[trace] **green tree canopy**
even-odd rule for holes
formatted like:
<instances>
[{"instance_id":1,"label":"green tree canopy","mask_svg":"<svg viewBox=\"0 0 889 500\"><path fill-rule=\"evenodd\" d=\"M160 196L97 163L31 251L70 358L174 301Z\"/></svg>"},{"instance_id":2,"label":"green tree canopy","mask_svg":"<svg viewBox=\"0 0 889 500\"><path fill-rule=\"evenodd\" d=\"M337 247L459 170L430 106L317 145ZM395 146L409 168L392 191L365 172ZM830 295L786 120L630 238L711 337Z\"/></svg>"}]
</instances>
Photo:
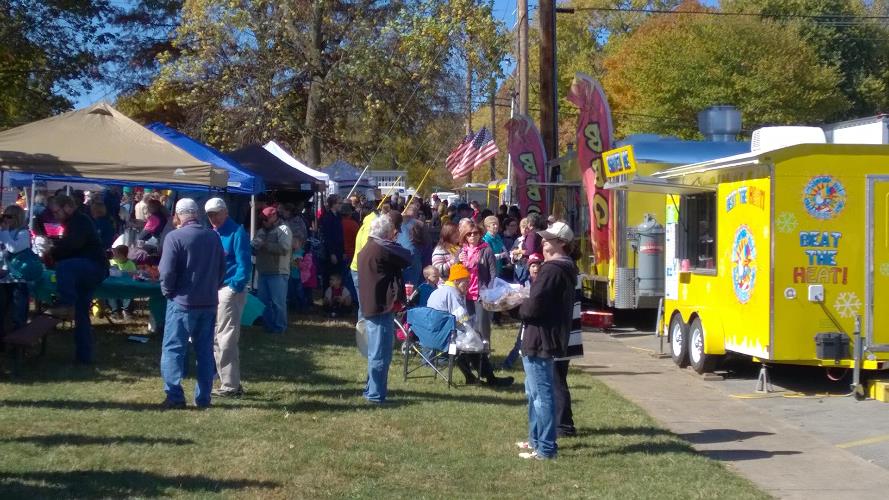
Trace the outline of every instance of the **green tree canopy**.
<instances>
[{"instance_id":1,"label":"green tree canopy","mask_svg":"<svg viewBox=\"0 0 889 500\"><path fill-rule=\"evenodd\" d=\"M504 28L491 17L489 0L454 0L446 3L433 0L323 0L276 2L265 0L193 0L184 4L172 50L160 54L160 72L148 91L129 94L125 103L127 111L145 115L170 113L173 124L216 146L227 148L274 139L286 144L311 163L323 163L339 157L362 165L373 157L375 168L419 167L420 163L434 158L443 140L430 140L422 152L410 147L422 145L427 130L435 130L430 122L451 117L461 108L463 74L468 66L478 75L496 74L506 50ZM410 175L416 183L422 173Z\"/></svg>"},{"instance_id":2,"label":"green tree canopy","mask_svg":"<svg viewBox=\"0 0 889 500\"><path fill-rule=\"evenodd\" d=\"M641 132L655 132L689 138L697 136L695 121L697 112L712 104L725 103L736 105L743 112L745 128L750 129L769 124L816 123L849 110L850 102L840 89L842 74L835 66L821 60L796 27L754 17L673 14L652 17L609 54L604 63L606 72L603 83L616 114L625 113L616 123L619 135ZM633 115L665 117L662 121L634 121ZM683 10L704 8L693 2L683 4Z\"/></svg>"},{"instance_id":3,"label":"green tree canopy","mask_svg":"<svg viewBox=\"0 0 889 500\"><path fill-rule=\"evenodd\" d=\"M71 108L70 97L90 88L100 76L101 52L111 39L103 27L103 21L111 10L107 0L0 0L0 127L9 127L46 117Z\"/></svg>"}]
</instances>

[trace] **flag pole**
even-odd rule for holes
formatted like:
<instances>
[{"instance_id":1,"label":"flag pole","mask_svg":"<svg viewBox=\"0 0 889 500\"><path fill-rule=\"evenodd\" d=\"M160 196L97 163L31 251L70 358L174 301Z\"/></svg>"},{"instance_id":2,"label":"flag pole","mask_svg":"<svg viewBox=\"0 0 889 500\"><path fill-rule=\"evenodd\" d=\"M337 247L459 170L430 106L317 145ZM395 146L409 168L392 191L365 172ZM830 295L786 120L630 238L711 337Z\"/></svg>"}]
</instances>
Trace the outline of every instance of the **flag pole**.
<instances>
[{"instance_id":1,"label":"flag pole","mask_svg":"<svg viewBox=\"0 0 889 500\"><path fill-rule=\"evenodd\" d=\"M381 210L380 209L385 202L387 198L391 198L391 189L389 194L381 196L381 200L377 207L377 210ZM401 180L402 176L399 176L395 181L393 186L399 184L397 183Z\"/></svg>"},{"instance_id":2,"label":"flag pole","mask_svg":"<svg viewBox=\"0 0 889 500\"><path fill-rule=\"evenodd\" d=\"M417 188L416 188L414 193L419 192L425 182L433 167L429 167L423 177ZM402 213L403 216L414 197L412 193L408 200Z\"/></svg>"},{"instance_id":3,"label":"flag pole","mask_svg":"<svg viewBox=\"0 0 889 500\"><path fill-rule=\"evenodd\" d=\"M369 163L363 170L349 192L345 198L346 199L347 199L352 195L358 184L361 180L366 172L369 168Z\"/></svg>"}]
</instances>

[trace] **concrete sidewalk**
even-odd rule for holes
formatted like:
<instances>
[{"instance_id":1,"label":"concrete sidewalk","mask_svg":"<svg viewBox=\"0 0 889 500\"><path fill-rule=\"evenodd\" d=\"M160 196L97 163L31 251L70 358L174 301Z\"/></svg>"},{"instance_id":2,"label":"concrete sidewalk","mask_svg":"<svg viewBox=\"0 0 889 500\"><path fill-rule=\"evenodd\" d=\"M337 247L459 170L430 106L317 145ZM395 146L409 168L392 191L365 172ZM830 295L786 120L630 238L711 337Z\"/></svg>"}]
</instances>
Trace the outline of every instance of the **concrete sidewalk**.
<instances>
[{"instance_id":1,"label":"concrete sidewalk","mask_svg":"<svg viewBox=\"0 0 889 500\"><path fill-rule=\"evenodd\" d=\"M584 334L585 359L572 362L572 366L582 368L640 406L663 426L689 442L702 454L724 463L775 497L797 499L889 499L889 471L834 445L817 435L805 431L785 420L762 411L747 401L732 398L712 382L685 373L674 365L670 359L656 359L644 351L603 333L588 332Z\"/></svg>"}]
</instances>

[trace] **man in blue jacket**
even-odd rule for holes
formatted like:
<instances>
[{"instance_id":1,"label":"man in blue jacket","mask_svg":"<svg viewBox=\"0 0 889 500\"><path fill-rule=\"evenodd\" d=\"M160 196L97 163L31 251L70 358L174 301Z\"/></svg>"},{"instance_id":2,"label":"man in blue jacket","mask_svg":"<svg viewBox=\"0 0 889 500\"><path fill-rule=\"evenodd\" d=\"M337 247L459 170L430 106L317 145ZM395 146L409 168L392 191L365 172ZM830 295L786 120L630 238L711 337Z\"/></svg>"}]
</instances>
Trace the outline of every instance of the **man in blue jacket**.
<instances>
[{"instance_id":1,"label":"man in blue jacket","mask_svg":"<svg viewBox=\"0 0 889 500\"><path fill-rule=\"evenodd\" d=\"M214 342L214 351L217 373L220 379L220 387L212 392L214 396L225 397L239 397L244 393L241 384L239 353L239 343L241 320L246 301L246 286L252 275L251 249L249 237L243 227L230 218L225 202L220 198L212 198L205 203L205 211L211 224L221 240L225 256L225 267L224 286L219 289Z\"/></svg>"},{"instance_id":2,"label":"man in blue jacket","mask_svg":"<svg viewBox=\"0 0 889 500\"><path fill-rule=\"evenodd\" d=\"M195 404L200 408L209 408L215 367L213 352L213 342L219 290L223 285L226 268L224 253L217 233L203 227L198 221L198 207L193 199L183 198L176 203L174 219L179 227L165 237L159 268L161 292L168 300L161 360L161 373L164 381L166 398L162 404L163 409L185 409L185 398L181 383L185 373L189 338L194 347L197 364L197 383L195 389Z\"/></svg>"}]
</instances>

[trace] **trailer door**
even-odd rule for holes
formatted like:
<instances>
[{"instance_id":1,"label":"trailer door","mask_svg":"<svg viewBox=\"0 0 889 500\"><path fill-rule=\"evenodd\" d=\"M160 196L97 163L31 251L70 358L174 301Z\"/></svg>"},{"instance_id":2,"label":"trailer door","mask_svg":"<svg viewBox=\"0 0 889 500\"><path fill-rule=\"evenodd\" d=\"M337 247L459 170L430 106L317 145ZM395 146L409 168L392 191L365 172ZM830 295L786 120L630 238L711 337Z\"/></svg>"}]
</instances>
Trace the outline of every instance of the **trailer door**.
<instances>
[{"instance_id":1,"label":"trailer door","mask_svg":"<svg viewBox=\"0 0 889 500\"><path fill-rule=\"evenodd\" d=\"M867 336L869 345L882 345L889 344L889 310L886 306L889 302L889 178L885 177L869 179L868 219L869 223L867 252L869 256L868 269L867 325L868 327Z\"/></svg>"}]
</instances>

